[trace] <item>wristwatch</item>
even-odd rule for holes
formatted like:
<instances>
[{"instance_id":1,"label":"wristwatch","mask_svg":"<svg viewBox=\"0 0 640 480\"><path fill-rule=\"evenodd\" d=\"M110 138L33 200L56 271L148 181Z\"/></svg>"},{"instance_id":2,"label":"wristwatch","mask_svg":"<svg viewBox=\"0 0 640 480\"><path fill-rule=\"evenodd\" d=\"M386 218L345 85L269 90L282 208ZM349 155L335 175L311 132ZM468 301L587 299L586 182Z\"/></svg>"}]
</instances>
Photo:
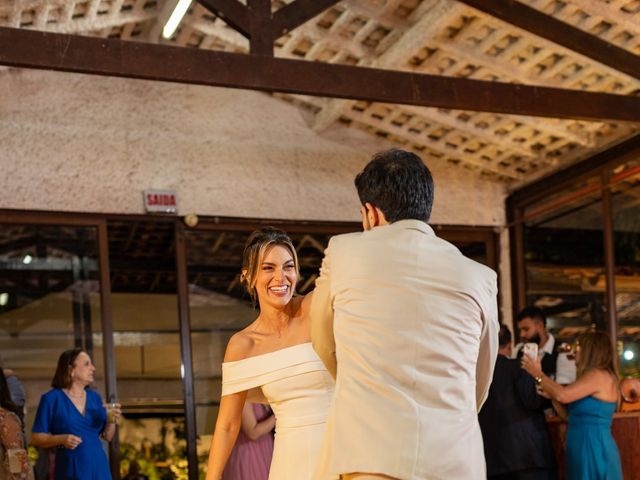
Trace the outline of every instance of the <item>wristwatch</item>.
<instances>
[{"instance_id":1,"label":"wristwatch","mask_svg":"<svg viewBox=\"0 0 640 480\"><path fill-rule=\"evenodd\" d=\"M535 377L534 377L536 385L540 385L542 382L543 378L541 376L537 376Z\"/></svg>"}]
</instances>

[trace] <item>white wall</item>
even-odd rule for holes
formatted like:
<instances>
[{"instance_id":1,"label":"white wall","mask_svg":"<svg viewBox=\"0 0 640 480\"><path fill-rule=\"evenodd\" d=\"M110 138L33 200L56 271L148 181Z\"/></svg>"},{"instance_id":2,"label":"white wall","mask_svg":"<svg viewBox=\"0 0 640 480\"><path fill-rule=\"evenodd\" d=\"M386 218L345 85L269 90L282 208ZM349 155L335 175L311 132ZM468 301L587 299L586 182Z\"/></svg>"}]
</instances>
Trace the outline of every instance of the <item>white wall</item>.
<instances>
[{"instance_id":1,"label":"white wall","mask_svg":"<svg viewBox=\"0 0 640 480\"><path fill-rule=\"evenodd\" d=\"M319 220L359 220L359 206L352 181L373 153L386 145L366 134L345 127L320 135L308 128L297 107L257 92L31 70L11 69L0 74L0 208L117 213L143 213L142 190L146 188L169 188L178 191L179 214L188 214ZM467 170L429 159L436 183L436 199L432 222L444 224L504 225L504 185L484 179Z\"/></svg>"}]
</instances>

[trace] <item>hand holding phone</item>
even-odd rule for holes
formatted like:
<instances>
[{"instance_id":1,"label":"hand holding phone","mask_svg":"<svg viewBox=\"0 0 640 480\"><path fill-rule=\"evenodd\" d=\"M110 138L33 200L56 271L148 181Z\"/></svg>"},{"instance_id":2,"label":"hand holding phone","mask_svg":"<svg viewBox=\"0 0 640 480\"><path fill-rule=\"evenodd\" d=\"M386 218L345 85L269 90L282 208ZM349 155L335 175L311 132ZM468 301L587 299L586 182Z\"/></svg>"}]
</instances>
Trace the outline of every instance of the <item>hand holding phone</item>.
<instances>
[{"instance_id":1,"label":"hand holding phone","mask_svg":"<svg viewBox=\"0 0 640 480\"><path fill-rule=\"evenodd\" d=\"M538 357L538 344L531 342L523 344L523 354L535 361Z\"/></svg>"}]
</instances>

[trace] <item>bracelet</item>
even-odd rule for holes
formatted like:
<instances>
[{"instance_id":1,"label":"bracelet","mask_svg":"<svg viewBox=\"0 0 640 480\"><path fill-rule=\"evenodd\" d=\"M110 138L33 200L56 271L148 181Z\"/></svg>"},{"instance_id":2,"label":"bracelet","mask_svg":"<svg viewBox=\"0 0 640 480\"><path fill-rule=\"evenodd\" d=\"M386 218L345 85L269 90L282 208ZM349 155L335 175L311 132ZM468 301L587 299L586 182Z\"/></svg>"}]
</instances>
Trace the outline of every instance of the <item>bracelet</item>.
<instances>
[{"instance_id":1,"label":"bracelet","mask_svg":"<svg viewBox=\"0 0 640 480\"><path fill-rule=\"evenodd\" d=\"M542 376L537 376L535 377L534 377L536 385L540 385L541 384L543 380Z\"/></svg>"}]
</instances>

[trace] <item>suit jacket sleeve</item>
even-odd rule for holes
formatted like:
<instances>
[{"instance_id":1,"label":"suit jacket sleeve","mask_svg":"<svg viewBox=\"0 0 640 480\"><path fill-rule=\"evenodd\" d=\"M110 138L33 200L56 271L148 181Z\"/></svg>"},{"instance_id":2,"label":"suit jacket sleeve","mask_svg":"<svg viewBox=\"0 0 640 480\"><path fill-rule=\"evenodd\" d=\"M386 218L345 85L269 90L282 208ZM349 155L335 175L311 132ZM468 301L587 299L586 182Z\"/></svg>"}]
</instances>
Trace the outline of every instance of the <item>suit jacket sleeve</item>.
<instances>
[{"instance_id":1,"label":"suit jacket sleeve","mask_svg":"<svg viewBox=\"0 0 640 480\"><path fill-rule=\"evenodd\" d=\"M331 375L335 380L337 372L336 349L333 328L333 320L334 314L330 283L330 253L331 241L328 248L326 249L319 276L316 281L316 285L311 302L310 313L311 337L314 349Z\"/></svg>"},{"instance_id":2,"label":"suit jacket sleeve","mask_svg":"<svg viewBox=\"0 0 640 480\"><path fill-rule=\"evenodd\" d=\"M488 286L484 289L480 303L483 324L481 333L478 360L476 367L476 391L477 411L479 412L487 398L492 379L498 352L498 340L499 328L497 304L497 285L495 273Z\"/></svg>"},{"instance_id":3,"label":"suit jacket sleeve","mask_svg":"<svg viewBox=\"0 0 640 480\"><path fill-rule=\"evenodd\" d=\"M537 394L534 378L532 377L518 365L516 365L517 370L515 386L517 394L523 405L526 409L534 411L542 409L545 405L545 399Z\"/></svg>"}]
</instances>

